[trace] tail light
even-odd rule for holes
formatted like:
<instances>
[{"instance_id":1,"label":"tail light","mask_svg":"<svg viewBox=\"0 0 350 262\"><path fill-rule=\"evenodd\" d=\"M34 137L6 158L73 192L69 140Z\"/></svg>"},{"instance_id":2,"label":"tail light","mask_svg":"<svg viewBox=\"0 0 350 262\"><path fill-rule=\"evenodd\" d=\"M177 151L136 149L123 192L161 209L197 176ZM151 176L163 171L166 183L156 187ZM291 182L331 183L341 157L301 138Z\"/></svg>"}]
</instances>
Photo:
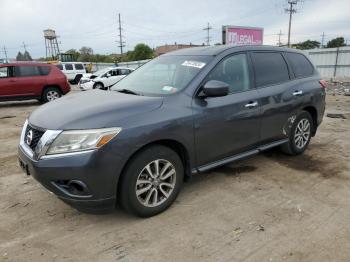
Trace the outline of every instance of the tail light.
<instances>
[{"instance_id":1,"label":"tail light","mask_svg":"<svg viewBox=\"0 0 350 262\"><path fill-rule=\"evenodd\" d=\"M324 88L327 88L328 86L328 85L327 81L322 79L322 80L319 81L320 85Z\"/></svg>"}]
</instances>

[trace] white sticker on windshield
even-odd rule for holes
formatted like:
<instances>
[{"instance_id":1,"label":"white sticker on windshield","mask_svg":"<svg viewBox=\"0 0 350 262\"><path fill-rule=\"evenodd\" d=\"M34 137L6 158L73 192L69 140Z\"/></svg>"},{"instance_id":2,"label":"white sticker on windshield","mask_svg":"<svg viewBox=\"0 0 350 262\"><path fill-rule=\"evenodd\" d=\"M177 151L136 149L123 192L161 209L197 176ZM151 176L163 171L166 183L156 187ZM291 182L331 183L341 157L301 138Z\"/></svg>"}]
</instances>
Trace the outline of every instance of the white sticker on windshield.
<instances>
[{"instance_id":1,"label":"white sticker on windshield","mask_svg":"<svg viewBox=\"0 0 350 262\"><path fill-rule=\"evenodd\" d=\"M184 61L182 64L182 66L186 66L200 68L200 69L204 67L205 65L205 63L196 61Z\"/></svg>"}]
</instances>

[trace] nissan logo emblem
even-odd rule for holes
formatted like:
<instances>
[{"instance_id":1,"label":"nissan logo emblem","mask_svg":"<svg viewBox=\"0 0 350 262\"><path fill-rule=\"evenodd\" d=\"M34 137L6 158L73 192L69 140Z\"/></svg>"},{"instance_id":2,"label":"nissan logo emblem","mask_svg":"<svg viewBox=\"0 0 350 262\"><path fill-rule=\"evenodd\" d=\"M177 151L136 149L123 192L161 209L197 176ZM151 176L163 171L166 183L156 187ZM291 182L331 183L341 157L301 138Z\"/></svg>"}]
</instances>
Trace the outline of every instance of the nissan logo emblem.
<instances>
[{"instance_id":1,"label":"nissan logo emblem","mask_svg":"<svg viewBox=\"0 0 350 262\"><path fill-rule=\"evenodd\" d=\"M26 141L25 141L28 146L30 146L32 142L33 138L33 131L31 130L30 129L27 133L26 137Z\"/></svg>"}]
</instances>

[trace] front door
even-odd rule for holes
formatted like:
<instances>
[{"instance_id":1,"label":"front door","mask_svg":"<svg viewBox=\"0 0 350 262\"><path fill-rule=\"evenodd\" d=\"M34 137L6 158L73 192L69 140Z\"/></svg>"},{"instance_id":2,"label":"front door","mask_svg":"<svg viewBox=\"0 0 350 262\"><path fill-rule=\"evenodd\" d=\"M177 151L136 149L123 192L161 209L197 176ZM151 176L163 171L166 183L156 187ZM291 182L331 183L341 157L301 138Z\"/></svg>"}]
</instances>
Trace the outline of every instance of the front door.
<instances>
[{"instance_id":1,"label":"front door","mask_svg":"<svg viewBox=\"0 0 350 262\"><path fill-rule=\"evenodd\" d=\"M253 87L249 64L246 53L240 53L225 58L220 62L216 66L207 76L204 83L210 80L217 80L225 82L230 85L229 95L222 97L203 98L197 97L193 101L195 137L195 143L197 159L197 165L202 166L242 152L254 148L259 141L260 131L260 124L259 120L260 112L260 108L258 102L258 93Z\"/></svg>"}]
</instances>

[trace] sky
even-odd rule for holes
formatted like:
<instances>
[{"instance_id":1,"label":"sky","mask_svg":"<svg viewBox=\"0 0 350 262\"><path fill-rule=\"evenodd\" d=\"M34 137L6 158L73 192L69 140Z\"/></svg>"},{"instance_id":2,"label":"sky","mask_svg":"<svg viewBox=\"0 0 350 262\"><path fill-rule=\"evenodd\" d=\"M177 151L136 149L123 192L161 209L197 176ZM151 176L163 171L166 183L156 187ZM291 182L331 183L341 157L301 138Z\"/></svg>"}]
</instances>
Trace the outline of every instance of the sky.
<instances>
[{"instance_id":1,"label":"sky","mask_svg":"<svg viewBox=\"0 0 350 262\"><path fill-rule=\"evenodd\" d=\"M58 1L48 0L0 0L0 58L4 57L3 47L6 47L8 57L14 58L18 51L24 51L23 42L33 58L45 57L45 45L42 31L47 28L54 29L59 37L60 50L65 51L73 48L78 50L83 46L91 47L95 53L103 54L120 53L117 42L118 38L118 13L121 14L123 42L125 41L125 50L132 50L137 43L144 43L154 48L160 45L177 43L182 44L203 44L207 33L203 29L210 23L211 44L221 42L221 25L264 27L264 44L276 45L278 41L278 32L282 31L281 43L287 43L288 25L289 15L284 11L287 7L287 0L141 0L83 0L62 0ZM296 8L297 12L293 15L291 41L293 43L309 39L321 41L321 34L325 32L325 42L337 36L344 36L350 45L350 0L305 0L298 2Z\"/></svg>"}]
</instances>

